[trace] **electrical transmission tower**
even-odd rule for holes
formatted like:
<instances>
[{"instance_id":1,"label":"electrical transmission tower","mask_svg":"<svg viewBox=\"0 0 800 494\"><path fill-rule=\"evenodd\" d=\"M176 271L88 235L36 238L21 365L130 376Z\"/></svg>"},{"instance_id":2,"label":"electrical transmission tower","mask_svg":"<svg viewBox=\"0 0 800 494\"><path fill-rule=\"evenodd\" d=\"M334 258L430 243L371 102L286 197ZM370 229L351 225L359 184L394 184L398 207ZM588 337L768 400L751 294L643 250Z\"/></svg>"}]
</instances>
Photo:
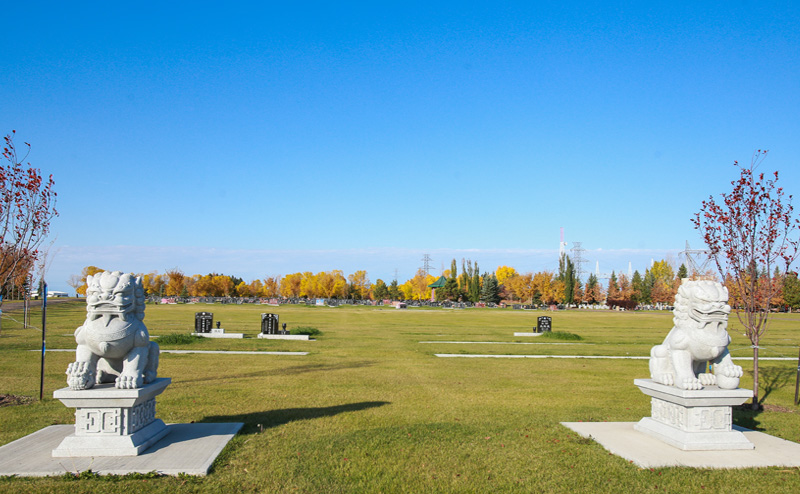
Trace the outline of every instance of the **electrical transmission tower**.
<instances>
[{"instance_id":1,"label":"electrical transmission tower","mask_svg":"<svg viewBox=\"0 0 800 494\"><path fill-rule=\"evenodd\" d=\"M701 275L705 273L711 260L710 251L699 249L691 249L688 241L686 241L686 249L679 254L684 260L684 263L690 276L696 274Z\"/></svg>"},{"instance_id":2,"label":"electrical transmission tower","mask_svg":"<svg viewBox=\"0 0 800 494\"><path fill-rule=\"evenodd\" d=\"M599 261L596 261L595 275L598 280L606 280L610 279L611 275L612 274L606 273L602 273L600 272Z\"/></svg>"},{"instance_id":3,"label":"electrical transmission tower","mask_svg":"<svg viewBox=\"0 0 800 494\"><path fill-rule=\"evenodd\" d=\"M432 268L431 267L432 258L428 254L424 254L424 255L423 259L422 257L423 265L420 269L421 269L427 274L425 275L429 275Z\"/></svg>"},{"instance_id":4,"label":"electrical transmission tower","mask_svg":"<svg viewBox=\"0 0 800 494\"><path fill-rule=\"evenodd\" d=\"M584 262L585 263L589 261L583 257L583 253L585 250L582 246L582 242L573 242L573 248L571 249L572 255L572 261L574 265L577 279L582 281L585 270L583 267Z\"/></svg>"}]
</instances>

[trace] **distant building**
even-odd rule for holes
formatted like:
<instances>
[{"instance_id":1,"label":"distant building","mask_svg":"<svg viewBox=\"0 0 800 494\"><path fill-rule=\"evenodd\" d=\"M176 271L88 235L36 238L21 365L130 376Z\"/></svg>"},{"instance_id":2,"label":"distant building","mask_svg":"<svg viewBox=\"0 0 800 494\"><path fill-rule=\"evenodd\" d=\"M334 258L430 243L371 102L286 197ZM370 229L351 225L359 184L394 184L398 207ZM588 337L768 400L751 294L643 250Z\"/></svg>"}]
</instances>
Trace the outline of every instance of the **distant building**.
<instances>
[{"instance_id":1,"label":"distant building","mask_svg":"<svg viewBox=\"0 0 800 494\"><path fill-rule=\"evenodd\" d=\"M69 294L67 292L59 291L51 290L53 291L48 291L47 294L48 298L61 297L69 297ZM34 291L30 295L32 299L38 299L39 295L38 291Z\"/></svg>"}]
</instances>

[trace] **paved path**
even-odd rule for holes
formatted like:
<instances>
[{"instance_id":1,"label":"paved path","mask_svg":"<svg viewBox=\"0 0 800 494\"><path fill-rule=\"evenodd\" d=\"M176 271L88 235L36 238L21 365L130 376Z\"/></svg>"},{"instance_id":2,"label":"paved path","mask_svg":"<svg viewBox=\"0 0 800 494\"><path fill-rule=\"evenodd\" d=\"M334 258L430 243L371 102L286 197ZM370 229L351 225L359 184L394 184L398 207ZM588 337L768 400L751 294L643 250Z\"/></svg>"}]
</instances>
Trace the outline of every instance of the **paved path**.
<instances>
[{"instance_id":1,"label":"paved path","mask_svg":"<svg viewBox=\"0 0 800 494\"><path fill-rule=\"evenodd\" d=\"M521 358L542 359L546 358L563 359L622 359L649 360L650 356L604 356L582 355L501 355L479 354L433 354L437 357L450 358ZM759 357L759 361L796 361L797 357ZM752 360L752 357L733 357L733 360Z\"/></svg>"},{"instance_id":2,"label":"paved path","mask_svg":"<svg viewBox=\"0 0 800 494\"><path fill-rule=\"evenodd\" d=\"M15 300L11 301L2 301L2 310L15 310L24 308L24 302L19 300ZM64 303L78 300L74 298L58 297L50 297L48 300L48 306L55 304ZM39 299L37 300L29 300L29 308L41 307L43 301Z\"/></svg>"},{"instance_id":3,"label":"paved path","mask_svg":"<svg viewBox=\"0 0 800 494\"><path fill-rule=\"evenodd\" d=\"M495 342L491 341L487 342L477 341L420 341L419 344L434 344L438 343L443 344L492 344L515 345L595 345L591 343L577 343L555 342Z\"/></svg>"},{"instance_id":4,"label":"paved path","mask_svg":"<svg viewBox=\"0 0 800 494\"><path fill-rule=\"evenodd\" d=\"M194 353L199 354L220 354L243 355L308 355L309 352L287 352L265 351L222 351L200 350L185 350L161 349L159 353L186 354L190 354ZM47 349L46 352L75 352L75 349ZM42 350L30 350L39 352Z\"/></svg>"}]
</instances>

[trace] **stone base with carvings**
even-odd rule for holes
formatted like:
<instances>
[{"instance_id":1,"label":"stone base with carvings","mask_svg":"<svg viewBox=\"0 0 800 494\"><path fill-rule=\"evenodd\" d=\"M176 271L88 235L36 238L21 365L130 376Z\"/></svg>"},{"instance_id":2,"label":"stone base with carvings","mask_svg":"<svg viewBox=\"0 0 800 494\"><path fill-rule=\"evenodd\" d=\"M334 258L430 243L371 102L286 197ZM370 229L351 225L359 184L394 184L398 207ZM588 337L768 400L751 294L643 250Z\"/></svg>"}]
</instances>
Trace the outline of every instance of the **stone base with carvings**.
<instances>
[{"instance_id":1,"label":"stone base with carvings","mask_svg":"<svg viewBox=\"0 0 800 494\"><path fill-rule=\"evenodd\" d=\"M634 384L645 394L651 397L651 417L642 418L634 427L637 431L647 434L664 442L683 450L732 450L753 449L754 445L739 431L732 429L732 406L740 405L752 397L752 391L745 389L722 390L715 386L707 386L701 390L685 390L657 383L650 379L635 379Z\"/></svg>"},{"instance_id":2,"label":"stone base with carvings","mask_svg":"<svg viewBox=\"0 0 800 494\"><path fill-rule=\"evenodd\" d=\"M135 456L139 455L167 434L168 430L163 421L155 418L156 396L164 391L171 382L171 378L158 378L154 382L137 389L116 389L113 384L101 384L87 390L73 390L65 388L54 391L54 398L58 399L68 407L76 408L75 432L64 439L57 448L52 451L52 457Z\"/></svg>"}]
</instances>

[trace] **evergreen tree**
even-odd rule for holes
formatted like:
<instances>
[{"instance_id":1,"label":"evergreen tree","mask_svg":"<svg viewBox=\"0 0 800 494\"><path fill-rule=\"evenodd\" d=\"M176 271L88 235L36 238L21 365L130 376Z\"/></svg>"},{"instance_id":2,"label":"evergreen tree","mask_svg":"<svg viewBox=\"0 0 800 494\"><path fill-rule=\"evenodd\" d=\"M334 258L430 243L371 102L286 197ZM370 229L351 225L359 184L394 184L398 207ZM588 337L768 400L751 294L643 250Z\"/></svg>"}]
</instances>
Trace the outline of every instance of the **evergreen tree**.
<instances>
[{"instance_id":1,"label":"evergreen tree","mask_svg":"<svg viewBox=\"0 0 800 494\"><path fill-rule=\"evenodd\" d=\"M682 279L688 278L688 271L685 265L686 264L681 264L677 272L677 278L680 280L684 280Z\"/></svg>"},{"instance_id":2,"label":"evergreen tree","mask_svg":"<svg viewBox=\"0 0 800 494\"><path fill-rule=\"evenodd\" d=\"M481 278L479 274L479 268L476 262L473 269L472 267L472 273L471 280L469 285L468 296L469 301L474 303L480 301L481 282Z\"/></svg>"},{"instance_id":3,"label":"evergreen tree","mask_svg":"<svg viewBox=\"0 0 800 494\"><path fill-rule=\"evenodd\" d=\"M385 283L382 279L378 279L372 288L372 295L374 300L383 300L389 297L389 290Z\"/></svg>"},{"instance_id":4,"label":"evergreen tree","mask_svg":"<svg viewBox=\"0 0 800 494\"><path fill-rule=\"evenodd\" d=\"M458 288L461 294L467 293L469 288L468 286L470 279L470 275L465 265L465 260L466 259L462 258L462 269L461 274L458 278ZM470 263L471 266L471 260Z\"/></svg>"},{"instance_id":5,"label":"evergreen tree","mask_svg":"<svg viewBox=\"0 0 800 494\"><path fill-rule=\"evenodd\" d=\"M574 302L575 287L577 282L573 263L567 255L566 257L566 263L564 283L565 304L568 305Z\"/></svg>"},{"instance_id":6,"label":"evergreen tree","mask_svg":"<svg viewBox=\"0 0 800 494\"><path fill-rule=\"evenodd\" d=\"M456 278L452 277L446 280L445 284L442 288L437 290L436 297L439 302L446 299L457 301L461 295L461 292L458 285Z\"/></svg>"},{"instance_id":7,"label":"evergreen tree","mask_svg":"<svg viewBox=\"0 0 800 494\"><path fill-rule=\"evenodd\" d=\"M642 285L642 298L641 303L650 304L652 303L652 292L655 285L655 278L651 270L647 269L645 274Z\"/></svg>"},{"instance_id":8,"label":"evergreen tree","mask_svg":"<svg viewBox=\"0 0 800 494\"><path fill-rule=\"evenodd\" d=\"M637 303L643 303L643 280L641 274L636 270L633 275L632 280L632 287L633 293L632 300Z\"/></svg>"},{"instance_id":9,"label":"evergreen tree","mask_svg":"<svg viewBox=\"0 0 800 494\"><path fill-rule=\"evenodd\" d=\"M451 268L445 286L437 291L437 300L443 300L447 299L455 301L462 299L470 299L470 286L472 283L472 261L468 260L462 259L462 270L460 276L458 272L456 260L454 258L451 262Z\"/></svg>"},{"instance_id":10,"label":"evergreen tree","mask_svg":"<svg viewBox=\"0 0 800 494\"><path fill-rule=\"evenodd\" d=\"M392 300L401 300L401 292L399 288L397 280L395 280L397 279L393 280L389 287L389 298Z\"/></svg>"},{"instance_id":11,"label":"evergreen tree","mask_svg":"<svg viewBox=\"0 0 800 494\"><path fill-rule=\"evenodd\" d=\"M567 306L575 301L575 287L579 281L575 272L574 264L566 254L560 255L559 264L559 273L556 280L562 281L564 285L564 302Z\"/></svg>"},{"instance_id":12,"label":"evergreen tree","mask_svg":"<svg viewBox=\"0 0 800 494\"><path fill-rule=\"evenodd\" d=\"M487 303L499 303L501 299L499 292L499 282L494 274L485 273L483 276L483 286L481 290L480 300Z\"/></svg>"}]
</instances>

